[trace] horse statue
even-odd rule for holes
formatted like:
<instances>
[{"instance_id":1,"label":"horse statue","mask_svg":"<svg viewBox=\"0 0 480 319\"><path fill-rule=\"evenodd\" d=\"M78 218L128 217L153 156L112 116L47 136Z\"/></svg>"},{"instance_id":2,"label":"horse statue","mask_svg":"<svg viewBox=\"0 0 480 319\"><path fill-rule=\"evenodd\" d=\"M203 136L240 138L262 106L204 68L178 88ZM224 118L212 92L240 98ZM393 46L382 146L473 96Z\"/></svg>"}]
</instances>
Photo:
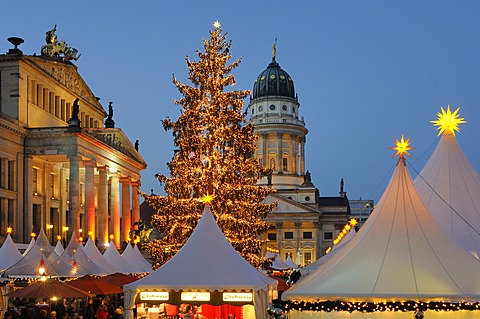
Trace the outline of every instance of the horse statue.
<instances>
[{"instance_id":1,"label":"horse statue","mask_svg":"<svg viewBox=\"0 0 480 319\"><path fill-rule=\"evenodd\" d=\"M143 243L149 241L149 237L152 231L153 231L153 227L149 226L145 226L144 222L140 219L139 221L134 223L133 226L137 226L138 229L131 229L130 232L130 238L133 240L137 239L138 241Z\"/></svg>"}]
</instances>

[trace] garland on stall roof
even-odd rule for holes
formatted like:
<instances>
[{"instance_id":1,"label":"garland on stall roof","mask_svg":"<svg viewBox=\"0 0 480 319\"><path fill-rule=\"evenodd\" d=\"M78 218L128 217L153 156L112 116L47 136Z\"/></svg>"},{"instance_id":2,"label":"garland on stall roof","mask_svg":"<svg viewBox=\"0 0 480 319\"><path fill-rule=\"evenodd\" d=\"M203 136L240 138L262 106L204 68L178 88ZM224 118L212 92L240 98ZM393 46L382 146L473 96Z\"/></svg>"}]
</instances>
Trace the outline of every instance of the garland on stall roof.
<instances>
[{"instance_id":1,"label":"garland on stall roof","mask_svg":"<svg viewBox=\"0 0 480 319\"><path fill-rule=\"evenodd\" d=\"M309 302L299 301L292 301L274 300L273 306L281 309L286 313L291 310L304 311L321 311L325 312L340 311L352 312L357 311L366 313L379 312L389 312L398 311L405 312L414 311L419 309L424 311L428 310L439 311L480 310L480 302L461 302L457 303L445 302L433 302L407 301L385 302L351 302L336 300L338 301Z\"/></svg>"}]
</instances>

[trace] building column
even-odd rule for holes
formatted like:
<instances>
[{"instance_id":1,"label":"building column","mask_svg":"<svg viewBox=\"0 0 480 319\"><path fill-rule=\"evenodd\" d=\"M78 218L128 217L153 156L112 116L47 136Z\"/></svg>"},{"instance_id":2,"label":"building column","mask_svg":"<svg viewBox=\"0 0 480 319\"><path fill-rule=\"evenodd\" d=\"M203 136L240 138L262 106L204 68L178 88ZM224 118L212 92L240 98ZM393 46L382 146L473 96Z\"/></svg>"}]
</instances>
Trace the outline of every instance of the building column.
<instances>
[{"instance_id":1,"label":"building column","mask_svg":"<svg viewBox=\"0 0 480 319\"><path fill-rule=\"evenodd\" d=\"M95 222L95 190L94 175L95 163L93 160L84 162L85 172L85 202L86 224L86 234L95 242L96 235Z\"/></svg>"},{"instance_id":2,"label":"building column","mask_svg":"<svg viewBox=\"0 0 480 319\"><path fill-rule=\"evenodd\" d=\"M22 218L18 224L18 226L23 225L22 233L23 241L28 243L28 241L30 238L30 233L33 226L33 164L33 158L30 156L25 156L24 183L25 187L24 200L24 211L23 216L19 215Z\"/></svg>"},{"instance_id":3,"label":"building column","mask_svg":"<svg viewBox=\"0 0 480 319\"><path fill-rule=\"evenodd\" d=\"M80 175L79 173L81 157L76 155L74 156L69 156L70 163L69 178L69 209L67 219L67 225L68 229L66 241L68 243L71 237L72 233L76 233L78 237L80 226L80 205L81 201L80 196Z\"/></svg>"},{"instance_id":4,"label":"building column","mask_svg":"<svg viewBox=\"0 0 480 319\"><path fill-rule=\"evenodd\" d=\"M294 134L292 134L292 146L291 155L292 161L291 166L292 164L291 171L292 173L297 174L298 174L297 165L297 141L296 143L297 136Z\"/></svg>"},{"instance_id":5,"label":"building column","mask_svg":"<svg viewBox=\"0 0 480 319\"><path fill-rule=\"evenodd\" d=\"M307 138L303 137L300 143L301 148L300 149L300 175L304 175L305 173L305 145L306 139Z\"/></svg>"},{"instance_id":6,"label":"building column","mask_svg":"<svg viewBox=\"0 0 480 319\"><path fill-rule=\"evenodd\" d=\"M265 132L261 134L262 138L262 165L264 168L268 168L269 166L269 160L267 154L267 146L268 148L267 141L268 136Z\"/></svg>"},{"instance_id":7,"label":"building column","mask_svg":"<svg viewBox=\"0 0 480 319\"><path fill-rule=\"evenodd\" d=\"M121 239L120 226L120 206L119 173L115 172L110 176L111 186L110 198L111 202L111 214L113 222L113 230L114 242L117 249L120 248Z\"/></svg>"},{"instance_id":8,"label":"building column","mask_svg":"<svg viewBox=\"0 0 480 319\"><path fill-rule=\"evenodd\" d=\"M107 172L108 166L104 166L102 167L98 167L97 169L99 173L98 198L97 225L97 232L98 236L97 238L105 243L109 243L108 216L108 179Z\"/></svg>"},{"instance_id":9,"label":"building column","mask_svg":"<svg viewBox=\"0 0 480 319\"><path fill-rule=\"evenodd\" d=\"M139 221L140 219L140 196L138 192L141 184L140 181L132 181L131 186L132 184L132 224Z\"/></svg>"},{"instance_id":10,"label":"building column","mask_svg":"<svg viewBox=\"0 0 480 319\"><path fill-rule=\"evenodd\" d=\"M282 256L282 228L283 224L282 222L278 222L276 223L277 235L277 250L279 251L279 255Z\"/></svg>"},{"instance_id":11,"label":"building column","mask_svg":"<svg viewBox=\"0 0 480 319\"><path fill-rule=\"evenodd\" d=\"M277 164L278 166L277 171L278 173L282 173L283 167L283 162L282 160L283 156L282 151L283 143L282 139L283 137L283 133L277 133Z\"/></svg>"},{"instance_id":12,"label":"building column","mask_svg":"<svg viewBox=\"0 0 480 319\"><path fill-rule=\"evenodd\" d=\"M323 255L322 248L322 244L321 246L322 240L321 235L322 223L320 222L314 222L315 230L315 256L313 256L313 260L315 260L319 258Z\"/></svg>"},{"instance_id":13,"label":"building column","mask_svg":"<svg viewBox=\"0 0 480 319\"><path fill-rule=\"evenodd\" d=\"M302 223L300 222L295 222L294 224L296 231L295 238L296 244L295 242L296 247L295 247L297 251L300 250L301 250L300 239L301 227Z\"/></svg>"},{"instance_id":14,"label":"building column","mask_svg":"<svg viewBox=\"0 0 480 319\"><path fill-rule=\"evenodd\" d=\"M130 177L120 178L120 182L122 185L122 234L121 241L129 241L130 236L131 224L131 213L130 200L131 196L130 191Z\"/></svg>"}]
</instances>

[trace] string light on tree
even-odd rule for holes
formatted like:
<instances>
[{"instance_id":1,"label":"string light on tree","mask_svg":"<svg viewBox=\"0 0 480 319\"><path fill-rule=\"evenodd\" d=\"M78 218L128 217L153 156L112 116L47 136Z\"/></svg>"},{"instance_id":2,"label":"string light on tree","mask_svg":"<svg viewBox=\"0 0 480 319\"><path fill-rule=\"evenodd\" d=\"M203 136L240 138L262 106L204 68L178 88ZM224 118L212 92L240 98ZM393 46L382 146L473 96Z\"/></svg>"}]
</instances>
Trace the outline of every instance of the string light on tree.
<instances>
[{"instance_id":1,"label":"string light on tree","mask_svg":"<svg viewBox=\"0 0 480 319\"><path fill-rule=\"evenodd\" d=\"M203 41L203 51L197 51L199 60L186 59L191 85L182 83L174 77L173 82L182 96L174 102L182 108L179 118L175 121L168 118L162 121L164 128L172 132L176 149L172 159L168 164L170 176L160 174L156 176L165 188L166 196L142 194L146 201L157 213L152 216L151 222L163 235L162 239L149 242L147 250L160 266L170 259L185 243L200 219L204 204L202 198L209 196L215 199L210 202L210 208L225 236L236 250L248 261L257 266L262 265L262 259L258 255L265 240L259 239L259 235L267 230L268 224L262 219L277 205L260 203L275 190L256 186L258 179L268 175L269 170L264 168L253 157L256 147L256 136L253 132L253 126L247 122L243 99L249 95L250 91L230 91L236 80L231 72L240 64L238 59L229 65L231 41L227 41L219 22L215 21L213 30L209 31L209 38Z\"/></svg>"},{"instance_id":2,"label":"string light on tree","mask_svg":"<svg viewBox=\"0 0 480 319\"><path fill-rule=\"evenodd\" d=\"M448 104L446 112L441 106L441 112L438 112L437 115L438 116L437 120L430 121L436 126L439 131L438 136L445 132L445 134L450 134L455 136L455 132L459 132L459 124L465 124L466 122L464 118L460 118L458 113L460 108L459 107L452 113Z\"/></svg>"}]
</instances>

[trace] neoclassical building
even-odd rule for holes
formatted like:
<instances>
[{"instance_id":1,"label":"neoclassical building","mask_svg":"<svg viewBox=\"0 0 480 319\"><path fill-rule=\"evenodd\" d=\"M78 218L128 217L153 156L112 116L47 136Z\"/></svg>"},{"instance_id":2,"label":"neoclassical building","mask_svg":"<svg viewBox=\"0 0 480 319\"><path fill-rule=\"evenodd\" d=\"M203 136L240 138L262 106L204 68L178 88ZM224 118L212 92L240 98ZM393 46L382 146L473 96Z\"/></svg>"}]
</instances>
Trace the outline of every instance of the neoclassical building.
<instances>
[{"instance_id":1,"label":"neoclassical building","mask_svg":"<svg viewBox=\"0 0 480 319\"><path fill-rule=\"evenodd\" d=\"M137 190L140 184L140 172L147 167L139 152L137 143L133 144L113 120L113 107L110 102L108 114L80 75L73 61L78 59L76 49L60 47L54 30L47 32L47 43L42 49L42 55L25 55L18 47L24 40L17 38L8 38L14 47L0 57L0 232L4 237L7 226L13 228L12 236L15 242L28 242L32 231L37 232L42 228L53 243L59 235L69 239L72 233L107 243L112 236L117 247L128 238L131 225L140 218L140 205Z\"/></svg>"},{"instance_id":2,"label":"neoclassical building","mask_svg":"<svg viewBox=\"0 0 480 319\"><path fill-rule=\"evenodd\" d=\"M349 219L350 214L349 201L343 189L343 180L342 180L338 197L321 197L318 190L312 182L310 173L306 170L305 159L305 147L308 130L305 125L305 120L299 113L300 106L292 78L276 61L276 51L274 47L271 61L266 69L259 74L255 81L249 105L250 120L254 126L254 132L258 135L256 157L263 166L272 169L272 175L259 180L258 184L265 187L271 187L277 190L276 194L268 197L267 202L278 201L278 207L267 215L266 220L270 226L266 235L269 241L264 249L264 255L267 248L277 250L284 261L289 254L294 261L304 266L321 257Z\"/></svg>"}]
</instances>

